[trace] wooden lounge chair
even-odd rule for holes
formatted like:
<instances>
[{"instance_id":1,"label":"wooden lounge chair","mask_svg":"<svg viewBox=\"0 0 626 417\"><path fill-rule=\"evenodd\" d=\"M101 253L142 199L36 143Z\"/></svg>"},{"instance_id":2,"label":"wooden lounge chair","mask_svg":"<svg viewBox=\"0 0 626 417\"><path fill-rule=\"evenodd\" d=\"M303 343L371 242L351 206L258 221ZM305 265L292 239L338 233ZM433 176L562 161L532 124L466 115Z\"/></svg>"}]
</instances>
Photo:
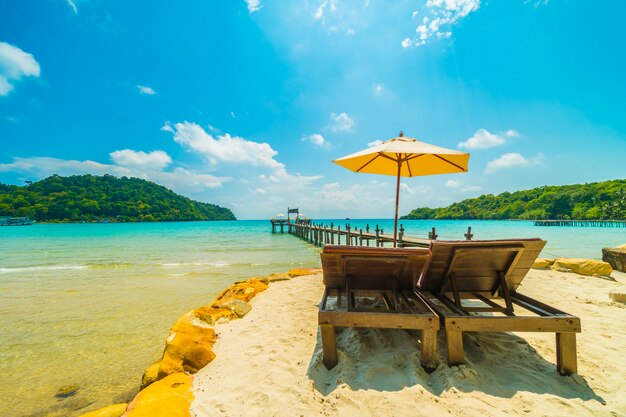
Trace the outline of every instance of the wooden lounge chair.
<instances>
[{"instance_id":1,"label":"wooden lounge chair","mask_svg":"<svg viewBox=\"0 0 626 417\"><path fill-rule=\"evenodd\" d=\"M462 333L467 331L486 332L555 332L556 336L557 370L564 375L577 373L576 342L576 333L581 331L580 319L517 292L518 287L546 243L540 239L519 239L515 240L474 241L433 241L430 247L432 254L430 265L418 280L418 290L442 319L446 334L448 359L450 366L464 362ZM558 283L554 287L546 290L558 291Z\"/></svg>"},{"instance_id":2,"label":"wooden lounge chair","mask_svg":"<svg viewBox=\"0 0 626 417\"><path fill-rule=\"evenodd\" d=\"M421 366L428 371L434 370L438 364L437 347L437 334L440 327L439 319L432 309L415 291L415 285L423 270L428 264L430 253L428 249L400 249L330 245L325 245L321 256L325 289L318 316L322 339L324 365L331 370L338 362L335 334L335 327L359 327L417 329L422 330L421 341Z\"/></svg>"}]
</instances>

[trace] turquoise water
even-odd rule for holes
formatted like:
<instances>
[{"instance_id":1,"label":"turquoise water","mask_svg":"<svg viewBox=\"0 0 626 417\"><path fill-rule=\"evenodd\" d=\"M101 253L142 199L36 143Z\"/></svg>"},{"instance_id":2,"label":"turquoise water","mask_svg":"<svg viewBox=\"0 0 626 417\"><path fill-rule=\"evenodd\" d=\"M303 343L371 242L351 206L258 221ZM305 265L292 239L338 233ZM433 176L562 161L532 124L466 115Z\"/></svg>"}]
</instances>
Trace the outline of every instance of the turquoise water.
<instances>
[{"instance_id":1,"label":"turquoise water","mask_svg":"<svg viewBox=\"0 0 626 417\"><path fill-rule=\"evenodd\" d=\"M259 221L121 224L38 224L27 227L0 227L0 392L7 393L0 416L74 416L114 403L127 401L136 393L144 369L160 357L169 328L179 316L196 307L207 304L224 288L237 280L302 267L319 267L319 249L290 235L271 234L269 221ZM551 256L601 258L601 247L626 243L626 229L533 227L531 222L505 221L401 221L408 236L426 237L431 228L436 227L440 239L461 239L470 225L475 239L522 237L540 237L549 241L544 254ZM388 234L392 231L393 220L352 220L351 225L356 228L379 224ZM59 386L79 384L78 394L63 400L54 398ZM346 220L334 220L335 225L345 226Z\"/></svg>"}]
</instances>

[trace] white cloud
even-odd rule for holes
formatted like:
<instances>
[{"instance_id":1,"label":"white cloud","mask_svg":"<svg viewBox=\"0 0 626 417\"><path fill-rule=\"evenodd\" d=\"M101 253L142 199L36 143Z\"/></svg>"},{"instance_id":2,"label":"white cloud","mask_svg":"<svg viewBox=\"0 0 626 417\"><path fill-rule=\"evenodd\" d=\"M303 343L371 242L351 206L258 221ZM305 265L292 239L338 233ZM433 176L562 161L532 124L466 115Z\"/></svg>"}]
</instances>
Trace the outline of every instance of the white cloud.
<instances>
[{"instance_id":1,"label":"white cloud","mask_svg":"<svg viewBox=\"0 0 626 417\"><path fill-rule=\"evenodd\" d=\"M278 154L268 143L259 143L247 140L243 138L227 134L215 137L205 131L202 127L197 124L188 122L177 123L172 126L166 124L168 128L173 130L174 136L174 141L190 150L195 152L202 156L206 159L215 163L219 161L238 164L249 163L255 166L264 166L276 169L284 169L284 165L273 158Z\"/></svg>"},{"instance_id":2,"label":"white cloud","mask_svg":"<svg viewBox=\"0 0 626 417\"><path fill-rule=\"evenodd\" d=\"M251 14L260 10L262 6L262 5L260 0L245 0L249 13Z\"/></svg>"},{"instance_id":3,"label":"white cloud","mask_svg":"<svg viewBox=\"0 0 626 417\"><path fill-rule=\"evenodd\" d=\"M170 156L166 152L158 150L147 153L140 151L136 151L128 149L118 150L110 153L111 160L117 165L146 169L162 170L168 166L172 161Z\"/></svg>"},{"instance_id":4,"label":"white cloud","mask_svg":"<svg viewBox=\"0 0 626 417\"><path fill-rule=\"evenodd\" d=\"M344 112L338 114L333 112L330 117L334 124L330 126L331 131L336 132L351 132L355 124L354 120L346 113Z\"/></svg>"},{"instance_id":5,"label":"white cloud","mask_svg":"<svg viewBox=\"0 0 626 417\"><path fill-rule=\"evenodd\" d=\"M147 86L137 85L138 91L139 89L140 94L150 95L154 95L157 94L155 90L150 87Z\"/></svg>"},{"instance_id":6,"label":"white cloud","mask_svg":"<svg viewBox=\"0 0 626 417\"><path fill-rule=\"evenodd\" d=\"M369 147L377 146L383 143L383 141L381 140L373 140L375 141L368 142L367 145Z\"/></svg>"},{"instance_id":7,"label":"white cloud","mask_svg":"<svg viewBox=\"0 0 626 417\"><path fill-rule=\"evenodd\" d=\"M75 14L79 14L78 13L77 7L74 0L67 0L67 4L68 4Z\"/></svg>"},{"instance_id":8,"label":"white cloud","mask_svg":"<svg viewBox=\"0 0 626 417\"><path fill-rule=\"evenodd\" d=\"M543 155L539 154L535 157L527 159L518 153L507 153L494 160L488 162L486 166L485 173L492 173L503 169L507 169L517 167L528 167L535 166L541 164L543 159Z\"/></svg>"},{"instance_id":9,"label":"white cloud","mask_svg":"<svg viewBox=\"0 0 626 417\"><path fill-rule=\"evenodd\" d=\"M372 86L372 91L375 96L379 96L383 95L386 91L386 89L384 85L379 83L374 83Z\"/></svg>"},{"instance_id":10,"label":"white cloud","mask_svg":"<svg viewBox=\"0 0 626 417\"><path fill-rule=\"evenodd\" d=\"M402 192L410 194L414 194L416 191L415 189L411 188L408 184L404 183L401 183L400 186L401 193Z\"/></svg>"},{"instance_id":11,"label":"white cloud","mask_svg":"<svg viewBox=\"0 0 626 417\"><path fill-rule=\"evenodd\" d=\"M507 130L504 134L505 136L513 138L516 138L520 136L519 132L513 129L509 129L511 130Z\"/></svg>"},{"instance_id":12,"label":"white cloud","mask_svg":"<svg viewBox=\"0 0 626 417\"><path fill-rule=\"evenodd\" d=\"M422 23L415 29L416 35L411 38L405 38L402 42L402 46L405 48L421 46L429 42L433 39L445 39L451 37L452 33L448 28L457 22L480 8L480 0L427 0L425 13L429 15L422 17ZM414 18L418 15L414 11L412 15Z\"/></svg>"},{"instance_id":13,"label":"white cloud","mask_svg":"<svg viewBox=\"0 0 626 417\"><path fill-rule=\"evenodd\" d=\"M29 158L14 158L12 163L0 164L0 172L15 172L32 176L36 178L44 178L56 174L64 176L88 174L99 175L109 174L119 177L124 176L141 178L152 181L169 188L178 193L185 194L200 192L209 189L219 187L230 179L226 177L222 178L177 167L170 171L163 171L163 163L150 166L109 164L105 164L89 160L67 160L49 157L31 157ZM155 154L153 152L145 155ZM131 152L136 151L125 150Z\"/></svg>"},{"instance_id":14,"label":"white cloud","mask_svg":"<svg viewBox=\"0 0 626 417\"><path fill-rule=\"evenodd\" d=\"M302 137L302 141L307 141L312 143L316 146L324 148L324 147L328 147L330 146L330 142L325 139L321 134L317 134L306 135Z\"/></svg>"},{"instance_id":15,"label":"white cloud","mask_svg":"<svg viewBox=\"0 0 626 417\"><path fill-rule=\"evenodd\" d=\"M474 185L468 185L470 186L466 186L461 189L461 192L473 192L482 190L482 187Z\"/></svg>"},{"instance_id":16,"label":"white cloud","mask_svg":"<svg viewBox=\"0 0 626 417\"><path fill-rule=\"evenodd\" d=\"M461 184L461 182L457 180L449 179L445 184L446 187L449 187L454 188L459 187Z\"/></svg>"},{"instance_id":17,"label":"white cloud","mask_svg":"<svg viewBox=\"0 0 626 417\"><path fill-rule=\"evenodd\" d=\"M25 52L19 48L10 44L4 42L0 42L0 96L7 96L14 88L13 81L18 81L23 77L31 76L40 77L40 65L35 59L32 54Z\"/></svg>"},{"instance_id":18,"label":"white cloud","mask_svg":"<svg viewBox=\"0 0 626 417\"><path fill-rule=\"evenodd\" d=\"M504 145L507 141L501 136L497 135L490 132L485 129L479 129L474 135L465 141L458 144L458 147L462 148L471 149L486 149L498 146ZM517 132L510 130L504 134L509 137L514 137L509 134L509 132Z\"/></svg>"}]
</instances>

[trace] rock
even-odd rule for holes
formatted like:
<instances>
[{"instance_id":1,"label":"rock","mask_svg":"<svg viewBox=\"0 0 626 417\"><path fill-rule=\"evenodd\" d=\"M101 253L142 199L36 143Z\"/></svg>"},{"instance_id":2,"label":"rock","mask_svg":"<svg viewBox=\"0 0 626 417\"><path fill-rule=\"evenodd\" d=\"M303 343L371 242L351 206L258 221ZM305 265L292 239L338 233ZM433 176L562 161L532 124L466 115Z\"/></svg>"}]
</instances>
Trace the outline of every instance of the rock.
<instances>
[{"instance_id":1,"label":"rock","mask_svg":"<svg viewBox=\"0 0 626 417\"><path fill-rule=\"evenodd\" d=\"M611 266L606 262L598 261L589 259L573 258L557 258L550 268L556 270L568 269L577 274L590 276L595 274L608 277L612 272Z\"/></svg>"},{"instance_id":2,"label":"rock","mask_svg":"<svg viewBox=\"0 0 626 417\"><path fill-rule=\"evenodd\" d=\"M621 245L615 248L603 248L602 251L603 255L602 260L610 264L613 269L623 272L626 272L626 245Z\"/></svg>"},{"instance_id":3,"label":"rock","mask_svg":"<svg viewBox=\"0 0 626 417\"><path fill-rule=\"evenodd\" d=\"M169 375L182 372L195 373L214 359L215 355L211 349L217 338L213 327L216 322L241 317L247 313L245 305L257 294L268 288L268 284L256 278L238 282L223 291L218 296L212 303L189 312L179 318L170 331L159 367L156 379L161 379ZM245 302L245 304L237 303L237 301Z\"/></svg>"},{"instance_id":4,"label":"rock","mask_svg":"<svg viewBox=\"0 0 626 417\"><path fill-rule=\"evenodd\" d=\"M273 282L282 281L288 280L292 278L288 273L273 273L269 275L268 274L267 278L269 282Z\"/></svg>"},{"instance_id":5,"label":"rock","mask_svg":"<svg viewBox=\"0 0 626 417\"><path fill-rule=\"evenodd\" d=\"M240 300L231 300L221 304L219 307L229 309L233 312L240 318L245 316L252 308L250 304L244 301Z\"/></svg>"},{"instance_id":6,"label":"rock","mask_svg":"<svg viewBox=\"0 0 626 417\"><path fill-rule=\"evenodd\" d=\"M73 384L71 385L67 385L60 387L55 395L55 397L60 398L67 398L76 394L79 389L79 385Z\"/></svg>"},{"instance_id":7,"label":"rock","mask_svg":"<svg viewBox=\"0 0 626 417\"><path fill-rule=\"evenodd\" d=\"M553 264L555 260L554 259L542 258L537 258L534 263L533 262L532 268L539 269L544 269L548 268Z\"/></svg>"},{"instance_id":8,"label":"rock","mask_svg":"<svg viewBox=\"0 0 626 417\"><path fill-rule=\"evenodd\" d=\"M306 275L311 275L318 274L322 272L322 270L318 268L300 268L296 269L292 269L286 273L291 277L296 277Z\"/></svg>"},{"instance_id":9,"label":"rock","mask_svg":"<svg viewBox=\"0 0 626 417\"><path fill-rule=\"evenodd\" d=\"M157 380L160 366L162 361L158 361L148 367L142 376L142 380L140 390L145 388Z\"/></svg>"},{"instance_id":10,"label":"rock","mask_svg":"<svg viewBox=\"0 0 626 417\"><path fill-rule=\"evenodd\" d=\"M211 326L213 326L219 322L228 321L238 317L231 309L227 308L223 308L219 305L215 305L211 304L211 305L198 308L192 311L193 315L206 323Z\"/></svg>"},{"instance_id":11,"label":"rock","mask_svg":"<svg viewBox=\"0 0 626 417\"><path fill-rule=\"evenodd\" d=\"M216 340L216 337L213 326L200 319L192 311L179 318L172 328L166 342L164 353L159 368L157 379L161 379L171 374L183 372L195 373L215 358L212 347Z\"/></svg>"},{"instance_id":12,"label":"rock","mask_svg":"<svg viewBox=\"0 0 626 417\"><path fill-rule=\"evenodd\" d=\"M79 417L119 417L123 415L126 410L128 404L116 404L85 414L84 414Z\"/></svg>"},{"instance_id":13,"label":"rock","mask_svg":"<svg viewBox=\"0 0 626 417\"><path fill-rule=\"evenodd\" d=\"M215 305L219 305L224 302L235 299L248 302L257 294L267 289L269 284L263 282L259 279L254 278L244 281L238 282L228 288L218 295L218 296L212 304Z\"/></svg>"},{"instance_id":14,"label":"rock","mask_svg":"<svg viewBox=\"0 0 626 417\"><path fill-rule=\"evenodd\" d=\"M620 291L610 291L609 293L609 297L615 302L619 302L626 303L626 292Z\"/></svg>"},{"instance_id":15,"label":"rock","mask_svg":"<svg viewBox=\"0 0 626 417\"><path fill-rule=\"evenodd\" d=\"M137 394L133 400L128 406L127 410L121 417L190 417L189 407L194 398L192 388L193 376L182 373L176 373L152 384Z\"/></svg>"}]
</instances>

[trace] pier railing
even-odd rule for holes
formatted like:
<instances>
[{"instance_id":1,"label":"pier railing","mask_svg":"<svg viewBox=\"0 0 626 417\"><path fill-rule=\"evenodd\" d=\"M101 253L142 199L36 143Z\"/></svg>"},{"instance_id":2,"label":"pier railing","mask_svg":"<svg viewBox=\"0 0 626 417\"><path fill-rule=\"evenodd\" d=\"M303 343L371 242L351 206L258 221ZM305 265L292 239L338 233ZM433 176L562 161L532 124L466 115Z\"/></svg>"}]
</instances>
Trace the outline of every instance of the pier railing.
<instances>
[{"instance_id":1,"label":"pier railing","mask_svg":"<svg viewBox=\"0 0 626 417\"><path fill-rule=\"evenodd\" d=\"M626 220L535 220L534 223L535 226L549 226L572 227L626 227Z\"/></svg>"}]
</instances>

